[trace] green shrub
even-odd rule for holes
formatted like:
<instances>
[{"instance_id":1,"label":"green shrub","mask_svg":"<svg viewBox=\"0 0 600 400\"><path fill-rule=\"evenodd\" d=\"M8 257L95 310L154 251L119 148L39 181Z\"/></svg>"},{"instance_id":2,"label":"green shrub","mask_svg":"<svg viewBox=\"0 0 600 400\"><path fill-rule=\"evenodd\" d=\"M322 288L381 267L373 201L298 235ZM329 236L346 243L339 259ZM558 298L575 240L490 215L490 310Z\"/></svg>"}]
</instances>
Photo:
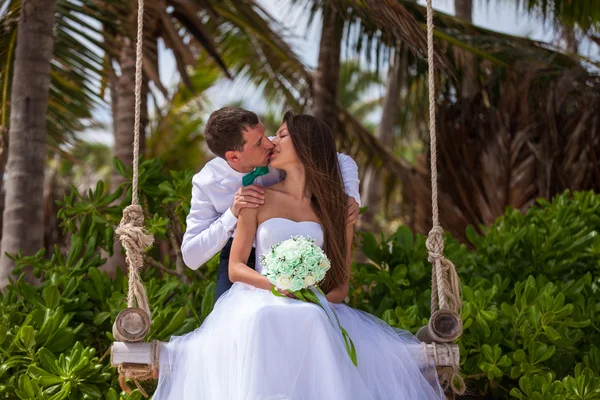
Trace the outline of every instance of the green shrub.
<instances>
[{"instance_id":1,"label":"green shrub","mask_svg":"<svg viewBox=\"0 0 600 400\"><path fill-rule=\"evenodd\" d=\"M126 307L126 278L118 271L114 280L98 270L105 262L98 250L113 251L114 228L120 221L123 207L131 202L127 183L112 193L108 193L103 183L99 181L96 188L83 195L75 189L60 203L62 207L58 215L66 232L71 234L70 245L66 253L56 246L53 254L47 257L43 250L34 256L24 257L18 254L14 257L18 273L26 266L33 266L35 275L44 278L38 287L28 284L21 278L8 287L0 302L0 398L43 399L142 399L137 389L131 396L122 393L118 383L116 369L110 367L108 350L112 341L112 325L118 313ZM142 273L152 312L152 323L148 339L168 340L170 336L184 334L196 328L211 310L214 302L216 259L211 260L204 270L208 279L198 279L195 271L185 270L188 284L182 284L180 277L172 275L176 266L168 259L154 261L162 265L161 270L150 264ZM143 202L151 218L147 218L148 227L157 238L166 238L169 230L181 230L189 209L189 197L191 193L191 172L163 175L160 159L142 162L143 177L140 186ZM117 161L116 168L127 176L131 174ZM128 195L118 204L113 204L124 193ZM156 257L156 250L150 250L147 255Z\"/></svg>"},{"instance_id":2,"label":"green shrub","mask_svg":"<svg viewBox=\"0 0 600 400\"><path fill-rule=\"evenodd\" d=\"M524 215L511 209L491 227L482 229L482 235L469 228L469 248L447 235L444 254L457 265L462 282L464 334L458 341L461 353L461 371L468 385L468 392L486 398L550 399L600 399L600 237L600 196L586 192L560 195L550 202L541 200ZM108 351L112 340L112 325L117 315L125 306L126 278L119 273L114 280L98 270L106 262L100 255L101 249L111 254L115 228L120 220L123 207L130 202L129 184L125 184L110 194L101 181L85 195L74 190L62 201L59 216L71 242L67 249L55 248L52 255L42 252L30 257L15 256L18 272L25 266L33 266L35 275L42 278L42 284L31 286L21 278L9 286L0 299L0 398L43 399L142 399L137 389L131 396L122 393L117 381L116 369L109 367ZM392 325L414 332L428 321L430 302L430 271L424 237L403 226L391 236L377 239L370 233L362 233L362 251L372 261L355 265L351 283L350 305L377 315ZM168 340L169 336L185 334L196 328L212 310L218 257L214 257L200 272L186 269L184 276L175 276L176 263L168 258L158 259L157 249L151 249L143 277L153 314L149 339ZM142 162L140 190L148 227L156 238L168 239L174 232L183 233L191 195L191 172L163 172L160 159ZM116 169L128 177L131 173L117 162Z\"/></svg>"},{"instance_id":3,"label":"green shrub","mask_svg":"<svg viewBox=\"0 0 600 400\"><path fill-rule=\"evenodd\" d=\"M470 392L495 398L570 399L600 399L600 237L600 196L590 192L558 195L552 202L541 200L524 215L511 209L491 227L482 229L483 235L476 234L471 227L468 232L471 249L446 236L445 255L454 262L461 278L463 306L461 316L464 323L464 334L458 341L461 352L461 368ZM373 262L354 265L351 301L352 305L378 315L390 324L414 332L426 323L430 310L430 271L424 237L412 234L408 228L402 226L396 233L379 241L370 233L363 233L362 251Z\"/></svg>"}]
</instances>

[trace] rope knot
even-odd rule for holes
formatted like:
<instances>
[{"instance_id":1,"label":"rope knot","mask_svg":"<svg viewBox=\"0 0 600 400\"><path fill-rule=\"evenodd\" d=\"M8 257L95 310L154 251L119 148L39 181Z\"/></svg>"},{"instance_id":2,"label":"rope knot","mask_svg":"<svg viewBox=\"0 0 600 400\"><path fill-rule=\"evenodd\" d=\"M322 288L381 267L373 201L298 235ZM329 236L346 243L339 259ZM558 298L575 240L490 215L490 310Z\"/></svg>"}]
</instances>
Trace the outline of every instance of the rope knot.
<instances>
[{"instance_id":1,"label":"rope knot","mask_svg":"<svg viewBox=\"0 0 600 400\"><path fill-rule=\"evenodd\" d=\"M426 240L426 245L429 254L428 261L432 263L439 259L443 258L444 244L444 232L441 226L437 225L432 228L428 235L428 237Z\"/></svg>"},{"instance_id":2,"label":"rope knot","mask_svg":"<svg viewBox=\"0 0 600 400\"><path fill-rule=\"evenodd\" d=\"M143 227L144 223L144 215L142 207L137 204L126 207L123 212L123 216L118 228L116 229L116 233L126 251L126 260L131 267L138 269L143 266L143 256L145 249L151 246L153 242L153 236L145 231Z\"/></svg>"},{"instance_id":3,"label":"rope knot","mask_svg":"<svg viewBox=\"0 0 600 400\"><path fill-rule=\"evenodd\" d=\"M143 226L144 222L144 215L142 207L137 204L133 204L124 208L123 217L116 232L126 252L126 261L129 266L129 286L127 299L128 307L134 307L136 302L139 308L143 309L150 316L149 304L144 286L139 275L139 270L143 267L144 250L153 244L153 236L145 231Z\"/></svg>"},{"instance_id":4,"label":"rope knot","mask_svg":"<svg viewBox=\"0 0 600 400\"><path fill-rule=\"evenodd\" d=\"M429 252L428 260L432 265L432 285L431 308L432 312L436 310L439 305L439 309L449 309L458 312L461 307L459 280L455 267L451 261L446 258L443 253L444 249L444 232L441 226L435 224L430 232L426 241L426 246Z\"/></svg>"}]
</instances>

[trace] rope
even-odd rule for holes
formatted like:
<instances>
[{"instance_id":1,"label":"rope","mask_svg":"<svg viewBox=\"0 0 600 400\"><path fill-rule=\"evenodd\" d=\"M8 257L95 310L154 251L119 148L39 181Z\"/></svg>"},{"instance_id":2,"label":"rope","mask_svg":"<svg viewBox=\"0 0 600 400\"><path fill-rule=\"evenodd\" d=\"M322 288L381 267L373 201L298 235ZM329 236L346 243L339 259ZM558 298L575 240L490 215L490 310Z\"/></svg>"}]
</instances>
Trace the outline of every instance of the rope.
<instances>
[{"instance_id":1,"label":"rope","mask_svg":"<svg viewBox=\"0 0 600 400\"><path fill-rule=\"evenodd\" d=\"M427 33L429 106L430 128L431 177L432 195L432 215L433 227L429 233L426 243L429 255L428 259L432 266L432 284L431 307L432 314L437 308L448 309L458 312L461 306L459 282L455 267L452 262L446 259L443 254L444 243L443 238L443 229L439 222L438 187L437 154L435 95L435 77L433 32L434 28L432 0L427 0Z\"/></svg>"},{"instance_id":2,"label":"rope","mask_svg":"<svg viewBox=\"0 0 600 400\"><path fill-rule=\"evenodd\" d=\"M159 358L160 342L155 340L151 342L151 352L152 356L150 365L142 364L122 364L118 366L119 377L118 379L120 388L130 395L132 391L125 381L127 379L132 379L138 389L144 397L148 398L148 394L141 386L139 382L141 380L157 379L159 371Z\"/></svg>"},{"instance_id":3,"label":"rope","mask_svg":"<svg viewBox=\"0 0 600 400\"><path fill-rule=\"evenodd\" d=\"M139 271L143 266L145 249L153 244L153 236L144 230L144 217L143 208L138 204L139 154L139 145L142 91L143 31L144 0L138 0L137 23L136 61L135 78L135 111L133 157L132 204L124 209L122 219L116 232L126 252L126 261L129 267L129 275L127 302L128 308L139 307L151 317L149 303L145 288L141 280ZM139 380L154 379L158 377L158 362L159 342L152 341L152 360L151 365L137 364L121 364L118 368L120 387L128 393L132 392L126 383L125 379L133 379L140 392L147 398L147 394L139 384Z\"/></svg>"},{"instance_id":4,"label":"rope","mask_svg":"<svg viewBox=\"0 0 600 400\"><path fill-rule=\"evenodd\" d=\"M138 0L137 23L136 63L135 78L135 109L134 132L133 157L132 199L132 205L138 205L138 180L139 170L138 166L139 150L140 123L141 115L142 80L143 74L142 70L143 54L143 26L144 4L144 0Z\"/></svg>"},{"instance_id":5,"label":"rope","mask_svg":"<svg viewBox=\"0 0 600 400\"><path fill-rule=\"evenodd\" d=\"M448 343L438 343L432 342L431 345L433 349L433 357L434 365L436 366L440 365L438 351L438 347L445 347L446 351L449 356L449 360L451 372L438 373L440 384L445 392L449 387L453 393L461 395L465 393L466 389L465 383L459 371L459 361L455 356ZM425 359L429 359L428 344L423 342L421 344L422 351Z\"/></svg>"},{"instance_id":6,"label":"rope","mask_svg":"<svg viewBox=\"0 0 600 400\"><path fill-rule=\"evenodd\" d=\"M144 255L144 250L153 243L153 237L143 229L144 217L142 206L132 204L124 209L123 213L123 217L116 232L126 252L126 261L129 267L129 278L127 304L130 308L137 306L147 312L148 316L151 316L147 295L139 274L139 270L143 267Z\"/></svg>"},{"instance_id":7,"label":"rope","mask_svg":"<svg viewBox=\"0 0 600 400\"><path fill-rule=\"evenodd\" d=\"M432 265L432 280L431 309L432 313L439 309L449 309L458 313L461 307L459 279L454 264L443 256L444 244L444 232L439 222L438 187L437 154L435 81L435 66L433 38L433 32L434 28L432 0L427 0L427 27L428 73L430 132L432 210L432 228L426 241L426 246L428 250L428 260ZM455 359L454 354L446 343L442 344L433 343L434 357L436 365L438 364L437 346L445 346L452 358L451 362L452 372L439 374L440 382L446 391L449 386L454 394L463 394L466 389L465 383L459 372L459 361Z\"/></svg>"}]
</instances>

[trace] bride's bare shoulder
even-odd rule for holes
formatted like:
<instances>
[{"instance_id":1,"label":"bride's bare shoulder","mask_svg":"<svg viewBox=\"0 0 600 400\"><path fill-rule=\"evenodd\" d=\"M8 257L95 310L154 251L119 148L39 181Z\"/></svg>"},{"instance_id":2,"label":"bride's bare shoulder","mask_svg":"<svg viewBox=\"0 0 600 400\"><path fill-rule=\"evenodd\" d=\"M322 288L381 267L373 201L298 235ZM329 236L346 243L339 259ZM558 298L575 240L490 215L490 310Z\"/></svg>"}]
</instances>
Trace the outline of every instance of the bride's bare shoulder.
<instances>
[{"instance_id":1,"label":"bride's bare shoulder","mask_svg":"<svg viewBox=\"0 0 600 400\"><path fill-rule=\"evenodd\" d=\"M273 185L268 187L264 187L265 193L265 204L267 203L269 199L277 198L282 196L286 194L283 187L282 183L277 183Z\"/></svg>"}]
</instances>

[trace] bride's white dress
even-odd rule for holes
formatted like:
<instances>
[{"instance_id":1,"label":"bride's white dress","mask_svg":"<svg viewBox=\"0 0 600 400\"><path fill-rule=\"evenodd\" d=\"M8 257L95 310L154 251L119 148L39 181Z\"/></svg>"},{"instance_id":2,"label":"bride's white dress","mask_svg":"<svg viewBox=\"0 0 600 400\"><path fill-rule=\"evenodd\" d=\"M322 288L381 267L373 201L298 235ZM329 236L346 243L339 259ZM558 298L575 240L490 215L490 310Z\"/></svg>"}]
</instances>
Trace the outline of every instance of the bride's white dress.
<instances>
[{"instance_id":1,"label":"bride's white dress","mask_svg":"<svg viewBox=\"0 0 600 400\"><path fill-rule=\"evenodd\" d=\"M183 336L174 337L161 347L158 387L153 398L159 400L343 400L444 399L434 366L425 356L420 343L410 332L394 329L376 317L343 304L331 305L356 346L358 366L353 366L338 331L333 326L324 311L316 305L289 298L276 297L270 292L241 283L236 283L216 303L214 309L199 328ZM272 218L259 225L256 238L256 253L258 258L273 245L294 235L312 236L320 246L324 242L320 224L313 222L297 222L282 218ZM257 271L261 268L257 259Z\"/></svg>"}]
</instances>

